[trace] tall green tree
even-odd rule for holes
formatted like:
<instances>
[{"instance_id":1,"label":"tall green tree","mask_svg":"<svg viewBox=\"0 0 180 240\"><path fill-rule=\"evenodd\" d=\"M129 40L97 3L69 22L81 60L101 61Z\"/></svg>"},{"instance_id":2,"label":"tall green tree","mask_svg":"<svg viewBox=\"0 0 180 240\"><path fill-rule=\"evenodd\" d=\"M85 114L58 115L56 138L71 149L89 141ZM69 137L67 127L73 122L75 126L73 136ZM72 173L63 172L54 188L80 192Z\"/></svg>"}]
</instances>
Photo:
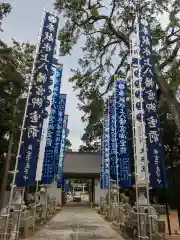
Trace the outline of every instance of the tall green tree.
<instances>
[{"instance_id":1,"label":"tall green tree","mask_svg":"<svg viewBox=\"0 0 180 240\"><path fill-rule=\"evenodd\" d=\"M32 67L35 55L35 49L36 49L35 45L28 42L19 43L14 39L13 38L12 50L12 54L14 59L16 59L16 63L17 69L23 78L26 85L29 85L30 77L31 79Z\"/></svg>"},{"instance_id":2,"label":"tall green tree","mask_svg":"<svg viewBox=\"0 0 180 240\"><path fill-rule=\"evenodd\" d=\"M11 51L11 61L4 59L0 59L0 126L1 136L3 136L3 133L9 132L11 125L15 123L17 124L15 129L18 133L20 130L19 126L21 125L25 104L28 84L29 84L29 80L33 62L33 58L35 50L35 46L31 44L27 43L23 43L21 44L15 41L14 41L12 46L10 47ZM14 118L16 120L12 122L12 116L14 108L16 109ZM2 147L1 149L2 153L4 151Z\"/></svg>"},{"instance_id":3,"label":"tall green tree","mask_svg":"<svg viewBox=\"0 0 180 240\"><path fill-rule=\"evenodd\" d=\"M7 3L3 2L1 3L0 4L0 30L3 31L2 28L2 21L4 18L5 17L10 13L12 8L10 4L11 3Z\"/></svg>"},{"instance_id":4,"label":"tall green tree","mask_svg":"<svg viewBox=\"0 0 180 240\"><path fill-rule=\"evenodd\" d=\"M28 84L32 67L34 51L35 51L35 46L28 43L23 43L21 44L13 40L13 44L10 50L8 59L0 58L0 134L0 142L1 143L0 158L0 209L2 208L4 192L8 183L8 170L14 170L15 157L11 157L16 155L19 140L20 132L25 107ZM9 135L9 140L4 136Z\"/></svg>"},{"instance_id":5,"label":"tall green tree","mask_svg":"<svg viewBox=\"0 0 180 240\"><path fill-rule=\"evenodd\" d=\"M130 45L129 37L133 30L134 22L137 12L150 23L153 42L154 60L156 65L157 81L162 94L164 95L169 111L171 112L178 130L180 131L180 106L171 90L175 91L179 83L180 63L178 55L180 46L180 21L179 17L180 5L178 0L174 0L170 1L166 0L161 1L157 0L153 0L128 1L124 0L120 1L114 0L63 0L56 0L54 5L56 10L62 15L65 22L60 31L59 35L61 55L65 55L70 54L74 47L79 42L81 45L82 53L79 59L79 65L78 69L73 69L73 76L70 80L74 85L74 90L78 90L78 95L80 102L79 108L85 113L82 119L88 126L92 126L101 120L104 104L104 100L112 89L114 82L113 74L119 74L126 73L128 66L128 60ZM167 22L163 24L162 19L166 18Z\"/></svg>"},{"instance_id":6,"label":"tall green tree","mask_svg":"<svg viewBox=\"0 0 180 240\"><path fill-rule=\"evenodd\" d=\"M0 211L2 207L4 192L6 188L7 184L8 176L8 170L14 170L14 162L11 162L12 159L15 160L15 157L19 140L20 130L22 122L22 117L23 117L26 99L28 85L29 83L35 49L35 46L29 43L19 43L13 39L12 46L7 46L7 44L0 39L0 142L1 146L0 153ZM7 3L0 3L0 29L2 32L2 22L3 18L9 14L11 10L11 5Z\"/></svg>"},{"instance_id":7,"label":"tall green tree","mask_svg":"<svg viewBox=\"0 0 180 240\"><path fill-rule=\"evenodd\" d=\"M92 142L92 143L88 140L89 141L84 141L85 144L84 145L80 145L78 151L81 152L100 152L101 146L100 142L99 141L95 142ZM98 139L98 136L97 137Z\"/></svg>"},{"instance_id":8,"label":"tall green tree","mask_svg":"<svg viewBox=\"0 0 180 240\"><path fill-rule=\"evenodd\" d=\"M3 18L7 16L11 11L11 5L8 3L0 3L0 29L1 33L3 31L2 26L2 22ZM11 55L11 49L7 47L5 43L4 42L0 40L0 59L9 59Z\"/></svg>"},{"instance_id":9,"label":"tall green tree","mask_svg":"<svg viewBox=\"0 0 180 240\"><path fill-rule=\"evenodd\" d=\"M67 138L66 139L66 147L65 151L67 152L71 151L72 144L70 140Z\"/></svg>"}]
</instances>

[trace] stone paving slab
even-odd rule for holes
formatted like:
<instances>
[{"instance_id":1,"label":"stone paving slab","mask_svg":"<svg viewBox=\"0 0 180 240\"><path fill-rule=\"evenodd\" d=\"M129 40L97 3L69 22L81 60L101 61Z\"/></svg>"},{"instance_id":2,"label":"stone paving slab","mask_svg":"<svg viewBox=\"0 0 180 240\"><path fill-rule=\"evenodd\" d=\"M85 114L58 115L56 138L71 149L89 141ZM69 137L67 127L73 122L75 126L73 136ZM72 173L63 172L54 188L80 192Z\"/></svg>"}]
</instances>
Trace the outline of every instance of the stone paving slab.
<instances>
[{"instance_id":1,"label":"stone paving slab","mask_svg":"<svg viewBox=\"0 0 180 240\"><path fill-rule=\"evenodd\" d=\"M109 239L114 240L123 240L123 238L116 233L104 219L100 216L92 209L86 206L69 203L68 203L61 212L56 215L48 224L44 226L44 228L37 232L31 240L88 240L105 240Z\"/></svg>"}]
</instances>

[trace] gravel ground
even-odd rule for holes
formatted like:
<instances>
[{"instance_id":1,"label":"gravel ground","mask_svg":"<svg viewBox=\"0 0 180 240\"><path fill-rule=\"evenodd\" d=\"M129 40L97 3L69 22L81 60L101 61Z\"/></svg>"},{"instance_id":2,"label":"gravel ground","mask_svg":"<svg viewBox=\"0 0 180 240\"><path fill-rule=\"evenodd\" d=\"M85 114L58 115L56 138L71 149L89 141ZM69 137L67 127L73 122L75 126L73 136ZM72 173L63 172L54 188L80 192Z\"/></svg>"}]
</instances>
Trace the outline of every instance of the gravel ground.
<instances>
[{"instance_id":1,"label":"gravel ground","mask_svg":"<svg viewBox=\"0 0 180 240\"><path fill-rule=\"evenodd\" d=\"M84 203L76 203L68 202L61 212L54 217L47 225L34 235L34 237L30 240L43 240L47 239L56 240L97 240L95 239L101 240L105 240L109 239L114 240L124 240L117 232L113 230L107 222L98 215L95 211L90 208Z\"/></svg>"}]
</instances>

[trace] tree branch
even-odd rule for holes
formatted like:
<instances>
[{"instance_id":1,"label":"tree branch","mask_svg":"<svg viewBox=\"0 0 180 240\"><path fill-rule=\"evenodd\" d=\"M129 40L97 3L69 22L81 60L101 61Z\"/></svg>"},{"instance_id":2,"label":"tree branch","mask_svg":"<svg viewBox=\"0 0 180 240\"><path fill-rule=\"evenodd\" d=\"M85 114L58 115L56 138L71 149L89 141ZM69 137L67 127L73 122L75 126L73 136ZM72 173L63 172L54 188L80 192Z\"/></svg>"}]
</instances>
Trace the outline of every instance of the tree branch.
<instances>
[{"instance_id":1,"label":"tree branch","mask_svg":"<svg viewBox=\"0 0 180 240\"><path fill-rule=\"evenodd\" d=\"M92 0L89 0L88 3L88 9L90 10L92 8L91 1Z\"/></svg>"},{"instance_id":2,"label":"tree branch","mask_svg":"<svg viewBox=\"0 0 180 240\"><path fill-rule=\"evenodd\" d=\"M120 43L119 40L114 40L116 41L111 41L109 42L104 46L100 49L99 53L103 51L101 50L105 50L110 46L115 44L119 44Z\"/></svg>"},{"instance_id":3,"label":"tree branch","mask_svg":"<svg viewBox=\"0 0 180 240\"><path fill-rule=\"evenodd\" d=\"M165 97L166 98L166 102L171 113L175 122L179 132L180 132L180 121L179 117L180 113L180 105L177 101L173 94L170 90L168 84L161 75L157 68L156 70L157 80L158 86L159 84L160 89Z\"/></svg>"},{"instance_id":4,"label":"tree branch","mask_svg":"<svg viewBox=\"0 0 180 240\"><path fill-rule=\"evenodd\" d=\"M178 41L175 48L174 49L170 57L165 60L164 62L159 65L159 70L165 69L163 68L165 67L174 60L175 56L176 57L180 47L180 41Z\"/></svg>"},{"instance_id":5,"label":"tree branch","mask_svg":"<svg viewBox=\"0 0 180 240\"><path fill-rule=\"evenodd\" d=\"M88 23L93 24L98 21L103 20L105 20L108 26L112 33L113 32L119 40L124 42L124 43L129 49L129 40L128 36L124 35L123 33L116 30L112 23L110 18L108 16L104 15L99 15L101 16L91 16L86 19L87 20L82 21L79 23L76 22L75 24L79 27L80 27Z\"/></svg>"},{"instance_id":6,"label":"tree branch","mask_svg":"<svg viewBox=\"0 0 180 240\"><path fill-rule=\"evenodd\" d=\"M122 57L120 64L118 66L115 71L113 76L111 78L107 86L105 91L101 94L100 94L99 98L100 98L106 94L109 90L114 80L114 75L118 74L119 70L122 66L129 53L129 50L127 50Z\"/></svg>"},{"instance_id":7,"label":"tree branch","mask_svg":"<svg viewBox=\"0 0 180 240\"><path fill-rule=\"evenodd\" d=\"M168 46L177 42L180 40L180 37L178 37L172 40L167 40L166 42ZM166 48L167 48L167 47L166 46Z\"/></svg>"},{"instance_id":8,"label":"tree branch","mask_svg":"<svg viewBox=\"0 0 180 240\"><path fill-rule=\"evenodd\" d=\"M116 6L115 2L116 4L116 0L113 0L113 4L112 2L113 6L110 14L110 20L112 17Z\"/></svg>"},{"instance_id":9,"label":"tree branch","mask_svg":"<svg viewBox=\"0 0 180 240\"><path fill-rule=\"evenodd\" d=\"M102 61L102 57L100 60L100 64L94 69L92 71L88 71L87 69L87 71L84 76L84 77L92 75L92 73L93 73L99 69L103 66Z\"/></svg>"},{"instance_id":10,"label":"tree branch","mask_svg":"<svg viewBox=\"0 0 180 240\"><path fill-rule=\"evenodd\" d=\"M110 19L107 18L107 23L110 29L117 37L118 38L122 41L123 41L125 45L129 48L129 38L122 33L123 32L118 32L113 25Z\"/></svg>"}]
</instances>

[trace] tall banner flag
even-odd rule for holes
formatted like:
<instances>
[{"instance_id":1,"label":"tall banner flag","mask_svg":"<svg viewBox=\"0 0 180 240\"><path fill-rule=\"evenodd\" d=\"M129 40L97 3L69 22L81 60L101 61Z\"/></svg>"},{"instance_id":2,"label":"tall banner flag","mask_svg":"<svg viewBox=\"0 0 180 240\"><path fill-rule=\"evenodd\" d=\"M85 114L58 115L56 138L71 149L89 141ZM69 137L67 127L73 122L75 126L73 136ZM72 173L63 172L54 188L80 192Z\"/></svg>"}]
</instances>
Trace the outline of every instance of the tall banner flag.
<instances>
[{"instance_id":1,"label":"tall banner flag","mask_svg":"<svg viewBox=\"0 0 180 240\"><path fill-rule=\"evenodd\" d=\"M63 163L62 164L62 171L64 167L64 153L66 145L67 131L68 119L68 115L64 115L62 121L61 136L59 148L58 155L55 163L56 165L56 169L55 173L57 177L59 166L59 164Z\"/></svg>"},{"instance_id":2,"label":"tall banner flag","mask_svg":"<svg viewBox=\"0 0 180 240\"><path fill-rule=\"evenodd\" d=\"M133 135L134 157L135 166L136 182L138 184L142 185L146 184L145 158L145 154L144 149L146 149L146 144L144 139L143 134L145 131L145 127L142 120L143 118L143 99L142 95L141 76L140 59L140 55L139 50L140 52L139 35L139 30L137 27L136 32L132 33L130 37L131 47L131 71L132 75L131 80L131 91L132 111L132 115Z\"/></svg>"},{"instance_id":3,"label":"tall banner flag","mask_svg":"<svg viewBox=\"0 0 180 240\"><path fill-rule=\"evenodd\" d=\"M65 148L65 152L68 152L70 148L70 146L68 146L67 141L67 139L70 133L70 131L67 127L66 132L66 141Z\"/></svg>"},{"instance_id":4,"label":"tall banner flag","mask_svg":"<svg viewBox=\"0 0 180 240\"><path fill-rule=\"evenodd\" d=\"M68 137L70 133L70 131L67 127L66 132L66 137Z\"/></svg>"},{"instance_id":5,"label":"tall banner flag","mask_svg":"<svg viewBox=\"0 0 180 240\"><path fill-rule=\"evenodd\" d=\"M64 183L64 189L65 193L68 193L70 189L69 182L69 180L65 180Z\"/></svg>"},{"instance_id":6,"label":"tall banner flag","mask_svg":"<svg viewBox=\"0 0 180 240\"><path fill-rule=\"evenodd\" d=\"M50 77L52 73L51 69L56 40L59 18L49 12L45 12L38 52L37 51L36 59L34 67L33 81L28 98L27 112L23 131L22 142L18 162L18 172L16 176L16 186L21 187L35 185L36 183L36 171L39 152L43 121L48 115L46 109L49 105L48 97L51 93L49 87L53 82Z\"/></svg>"},{"instance_id":7,"label":"tall banner flag","mask_svg":"<svg viewBox=\"0 0 180 240\"><path fill-rule=\"evenodd\" d=\"M149 164L148 164L150 176L150 183L153 188L160 188L167 187L166 172L164 155L164 151L163 147L161 134L160 129L160 121L157 112L157 104L156 87L156 83L155 68L152 57L152 44L149 24L146 20L139 19L139 29L140 47L141 45L140 51L141 63L142 85L144 88L144 92L143 96L144 100L144 111L145 127L147 150L147 155Z\"/></svg>"},{"instance_id":8,"label":"tall banner flag","mask_svg":"<svg viewBox=\"0 0 180 240\"><path fill-rule=\"evenodd\" d=\"M49 121L48 132L46 141L46 145L44 159L43 169L42 180L42 184L51 184L53 180L55 173L55 151L57 151L57 142L59 143L61 136L60 134L59 136L59 130L60 126L62 129L62 123L61 121L64 116L65 107L66 103L66 94L60 94L60 82L62 71L62 69L58 71L61 71L61 74L59 75L57 70L57 73L56 84L54 90L54 94L52 106L50 119Z\"/></svg>"},{"instance_id":9,"label":"tall banner flag","mask_svg":"<svg viewBox=\"0 0 180 240\"><path fill-rule=\"evenodd\" d=\"M54 157L55 163L54 161L55 167L54 177L56 178L58 173L58 169L59 161L61 150L61 144L63 144L63 150L65 150L66 134L66 130L67 126L68 116L63 114L65 114L65 106L64 109L62 107L60 110L62 114L61 113L61 117L59 113L58 125L56 135L56 139L54 153L55 159ZM63 135L63 131L65 131L65 138ZM63 152L64 154L64 151Z\"/></svg>"},{"instance_id":10,"label":"tall banner flag","mask_svg":"<svg viewBox=\"0 0 180 240\"><path fill-rule=\"evenodd\" d=\"M42 183L46 184L50 184L52 182L53 176L53 161L54 154L53 156L54 150L54 148L53 143L54 145L53 137L56 131L57 123L57 108L60 96L61 81L62 75L63 67L64 66L60 65L56 67L55 74L55 81L54 85L53 98L51 108L50 116L48 126L47 136L46 139L45 150L43 158L44 159L43 164L43 170L41 176Z\"/></svg>"},{"instance_id":11,"label":"tall banner flag","mask_svg":"<svg viewBox=\"0 0 180 240\"><path fill-rule=\"evenodd\" d=\"M110 178L114 180L117 180L117 176L116 174L117 168L117 164L116 166L117 161L116 156L117 158L116 149L116 137L115 118L116 120L115 113L115 97L114 95L109 98L109 105L108 109L109 113L108 112L109 122L109 155L110 173Z\"/></svg>"},{"instance_id":12,"label":"tall banner flag","mask_svg":"<svg viewBox=\"0 0 180 240\"><path fill-rule=\"evenodd\" d=\"M56 165L57 171L56 178L57 184L57 188L60 188L63 180L64 174L63 175L64 171L64 154L66 146L66 140L68 133L67 129L68 121L68 115L64 115L63 129L62 134L60 149L59 160L57 166Z\"/></svg>"},{"instance_id":13,"label":"tall banner flag","mask_svg":"<svg viewBox=\"0 0 180 240\"><path fill-rule=\"evenodd\" d=\"M108 115L105 115L104 119L103 128L103 167L102 171L103 183L103 189L109 189L110 185L110 168L109 151L109 126Z\"/></svg>"},{"instance_id":14,"label":"tall banner flag","mask_svg":"<svg viewBox=\"0 0 180 240\"><path fill-rule=\"evenodd\" d=\"M49 106L47 109L47 111L48 117L44 119L43 124L41 137L40 146L39 155L37 164L36 175L36 181L41 181L42 175L43 165L45 149L46 145L46 141L48 129L48 127L51 111L52 101L54 89L56 77L56 69L53 65L52 70L54 74L52 80L53 80L53 84L52 84L50 89L52 93L52 94L48 96Z\"/></svg>"},{"instance_id":15,"label":"tall banner flag","mask_svg":"<svg viewBox=\"0 0 180 240\"><path fill-rule=\"evenodd\" d=\"M104 189L104 153L103 155L104 151L104 143L103 136L102 134L101 141L101 158L100 173L100 185L101 189Z\"/></svg>"},{"instance_id":16,"label":"tall banner flag","mask_svg":"<svg viewBox=\"0 0 180 240\"><path fill-rule=\"evenodd\" d=\"M126 92L126 82L124 77L119 77L115 76L115 87L116 91L115 94L116 106L115 108L116 112L115 116L116 116L115 122L116 120L116 140L117 158L116 167L117 171L116 172L118 181L117 181L119 185L123 188L127 188L132 187L132 183L131 164L129 150L127 135L128 137L128 120L127 113Z\"/></svg>"}]
</instances>

